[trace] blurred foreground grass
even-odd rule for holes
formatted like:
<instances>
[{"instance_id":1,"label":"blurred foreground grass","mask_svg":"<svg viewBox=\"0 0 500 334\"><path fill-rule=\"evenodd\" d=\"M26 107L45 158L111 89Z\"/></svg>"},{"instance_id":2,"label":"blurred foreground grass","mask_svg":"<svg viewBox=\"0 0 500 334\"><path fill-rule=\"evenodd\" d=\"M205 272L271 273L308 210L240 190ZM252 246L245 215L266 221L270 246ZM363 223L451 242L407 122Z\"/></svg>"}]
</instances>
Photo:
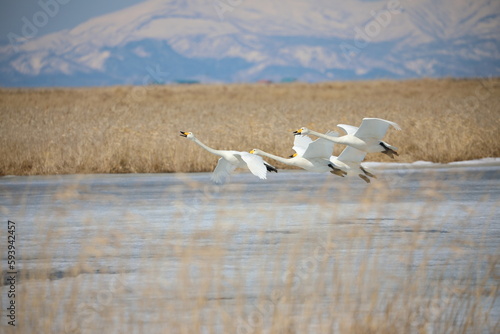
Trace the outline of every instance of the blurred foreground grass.
<instances>
[{"instance_id":1,"label":"blurred foreground grass","mask_svg":"<svg viewBox=\"0 0 500 334\"><path fill-rule=\"evenodd\" d=\"M239 181L221 187L209 185L206 175L152 175L74 176L38 178L3 178L0 187L3 194L1 211L10 217L35 217L19 219L19 277L16 294L18 327L12 333L347 333L498 333L500 329L500 256L498 242L498 212L497 173L492 168L486 177L474 170L467 174L412 170L380 172L378 180L367 186L361 180L335 178L330 175L291 172L277 174L261 183L250 175L239 175ZM19 198L14 189L29 189ZM3 285L2 293L4 307L7 287ZM5 229L0 229L0 239L6 239ZM5 306L0 316L5 319Z\"/></svg>"},{"instance_id":2,"label":"blurred foreground grass","mask_svg":"<svg viewBox=\"0 0 500 334\"><path fill-rule=\"evenodd\" d=\"M179 130L190 131L209 146L220 149L247 150L259 148L277 155L287 156L292 153L293 140L292 131L304 125L318 131L335 130L338 123L358 125L363 117L377 117L397 122L403 128L402 133L390 129L385 140L398 148L401 154L397 161L408 162L423 160L444 163L454 161L500 156L500 79L472 80L426 80L403 81L339 82L312 84L301 83L262 85L257 84L124 87L65 89L0 89L0 175L70 174L79 173L135 173L211 171L218 159L178 135ZM381 154L369 154L366 161L391 161ZM337 156L343 147L336 145Z\"/></svg>"}]
</instances>

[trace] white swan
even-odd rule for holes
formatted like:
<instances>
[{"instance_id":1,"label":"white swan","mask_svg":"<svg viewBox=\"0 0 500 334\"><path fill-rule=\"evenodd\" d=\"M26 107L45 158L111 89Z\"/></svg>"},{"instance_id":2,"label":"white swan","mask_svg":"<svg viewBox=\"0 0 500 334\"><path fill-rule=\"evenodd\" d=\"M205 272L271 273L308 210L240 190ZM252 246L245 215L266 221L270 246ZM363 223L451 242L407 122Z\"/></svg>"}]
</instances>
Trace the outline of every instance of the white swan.
<instances>
[{"instance_id":1,"label":"white swan","mask_svg":"<svg viewBox=\"0 0 500 334\"><path fill-rule=\"evenodd\" d=\"M331 155L328 160L332 163L328 166L333 170L330 170L331 173L342 177L353 174L357 175L366 182L370 184L370 180L367 176L375 178L377 177L365 169L360 163L364 160L366 153L357 149L347 146L338 157ZM290 157L301 157L306 151L309 145L313 142L310 137L299 135L295 137L293 149L297 152ZM339 134L332 132L326 134L334 137ZM327 141L321 138L316 141ZM333 150L333 141L331 147Z\"/></svg>"},{"instance_id":2,"label":"white swan","mask_svg":"<svg viewBox=\"0 0 500 334\"><path fill-rule=\"evenodd\" d=\"M330 160L334 166L343 171L348 175L354 174L357 175L366 182L370 184L370 180L367 176L374 178L376 178L376 176L363 167L361 163L364 159L367 153L349 146L347 146L341 153L338 157L331 156ZM334 171L331 172L336 174Z\"/></svg>"},{"instance_id":3,"label":"white swan","mask_svg":"<svg viewBox=\"0 0 500 334\"><path fill-rule=\"evenodd\" d=\"M258 149L251 150L250 153L267 157L291 166L295 166L311 172L328 172L337 169L332 164L329 159L333 150L334 143L330 141L319 138L313 142L309 137L299 136L295 138L293 149L298 153L288 158L280 157L263 151ZM327 132L327 135L331 136L338 135L336 132Z\"/></svg>"},{"instance_id":4,"label":"white swan","mask_svg":"<svg viewBox=\"0 0 500 334\"><path fill-rule=\"evenodd\" d=\"M264 162L262 158L251 154L247 152L223 150L218 150L210 148L199 140L190 132L180 131L181 135L182 136L187 138L194 142L209 152L221 157L218 161L211 178L212 181L217 184L221 184L225 182L231 173L237 168L243 168L247 167L252 173L261 179L266 179L267 170L277 172L277 169L271 165Z\"/></svg>"},{"instance_id":5,"label":"white swan","mask_svg":"<svg viewBox=\"0 0 500 334\"><path fill-rule=\"evenodd\" d=\"M336 125L342 129L348 134L340 137L334 137L325 135L303 127L293 133L297 135L302 134L311 134L330 141L340 144L347 145L367 153L380 152L394 158L394 155L398 155L397 148L381 140L385 135L389 127L392 126L397 130L401 130L398 124L386 120L375 118L363 118L362 122L359 128L354 126L343 124Z\"/></svg>"}]
</instances>

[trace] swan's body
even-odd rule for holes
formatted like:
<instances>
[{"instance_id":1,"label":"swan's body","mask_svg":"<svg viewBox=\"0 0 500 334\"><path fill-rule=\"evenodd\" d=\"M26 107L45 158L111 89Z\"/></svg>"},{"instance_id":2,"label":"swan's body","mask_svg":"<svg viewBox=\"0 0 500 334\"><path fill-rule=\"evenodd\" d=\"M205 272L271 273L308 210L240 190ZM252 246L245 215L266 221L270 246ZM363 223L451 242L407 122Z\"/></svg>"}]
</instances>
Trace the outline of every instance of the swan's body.
<instances>
[{"instance_id":1,"label":"swan's body","mask_svg":"<svg viewBox=\"0 0 500 334\"><path fill-rule=\"evenodd\" d=\"M354 126L343 124L336 125L342 129L348 134L340 137L335 137L322 134L304 127L294 132L296 135L301 134L311 134L336 143L346 145L364 152L369 153L382 152L394 159L394 155L398 155L397 148L381 140L385 135L389 127L392 126L397 130L401 130L398 124L386 120L375 118L364 118L359 128Z\"/></svg>"},{"instance_id":2,"label":"swan's body","mask_svg":"<svg viewBox=\"0 0 500 334\"><path fill-rule=\"evenodd\" d=\"M333 150L334 143L323 139L320 139L313 141L308 137L304 137L296 137L293 149L298 153L289 158L280 157L263 151L258 149L253 149L250 153L267 157L285 164L301 168L311 172L317 172L319 173L332 171L333 167L329 166L332 163L328 160ZM334 132L328 132L327 135L333 136L334 135L338 135Z\"/></svg>"},{"instance_id":3,"label":"swan's body","mask_svg":"<svg viewBox=\"0 0 500 334\"><path fill-rule=\"evenodd\" d=\"M370 179L366 176L376 178L376 176L363 167L361 163L364 159L367 153L352 147L348 146L340 153L339 157L331 156L330 160L334 166L343 171L348 175L357 175L365 181L365 182L370 183Z\"/></svg>"},{"instance_id":4,"label":"swan's body","mask_svg":"<svg viewBox=\"0 0 500 334\"><path fill-rule=\"evenodd\" d=\"M263 151L258 149L253 149L250 153L257 155L264 156L283 163L287 165L298 167L306 170L312 172L316 172L321 173L330 171L331 169L328 165L330 160L318 158L311 158L307 159L302 157L294 156L296 157L286 158L280 157Z\"/></svg>"},{"instance_id":5,"label":"swan's body","mask_svg":"<svg viewBox=\"0 0 500 334\"><path fill-rule=\"evenodd\" d=\"M329 154L323 158L329 157L330 164L328 165L331 169L329 171L334 174L343 177L346 175L357 175L362 178L365 182L370 183L370 179L366 176L375 177L375 176L364 168L361 164L367 153L349 146L347 146L338 157ZM317 141L327 141L321 138L313 142L308 136L296 136L293 149L297 152L292 156L297 157L301 157L307 150L308 146ZM338 133L332 132L331 133L327 133L327 135L335 137ZM333 142L330 142L332 146L328 146L333 150Z\"/></svg>"},{"instance_id":6,"label":"swan's body","mask_svg":"<svg viewBox=\"0 0 500 334\"><path fill-rule=\"evenodd\" d=\"M264 162L262 158L246 152L225 150L217 150L209 147L196 138L192 133L181 131L181 136L185 137L196 143L198 145L211 153L221 157L218 161L211 178L214 183L219 184L224 183L232 172L237 168L247 168L255 175L261 179L266 179L267 170L277 172L276 168Z\"/></svg>"}]
</instances>

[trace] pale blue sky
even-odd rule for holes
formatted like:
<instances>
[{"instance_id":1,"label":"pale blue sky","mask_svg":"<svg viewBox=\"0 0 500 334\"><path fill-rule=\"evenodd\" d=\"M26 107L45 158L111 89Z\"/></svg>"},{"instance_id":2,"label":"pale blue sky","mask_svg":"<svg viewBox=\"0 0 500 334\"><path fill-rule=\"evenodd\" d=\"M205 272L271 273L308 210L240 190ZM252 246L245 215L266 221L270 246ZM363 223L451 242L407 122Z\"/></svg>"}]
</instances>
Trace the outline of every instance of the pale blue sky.
<instances>
[{"instance_id":1,"label":"pale blue sky","mask_svg":"<svg viewBox=\"0 0 500 334\"><path fill-rule=\"evenodd\" d=\"M143 0L58 0L62 3L67 2L67 4L59 5L58 13L53 17L49 17L46 25L39 29L37 36L40 36L63 29L71 28L93 17L112 12L145 1ZM21 30L24 24L23 17L25 17L31 22L33 22L33 17L38 12L43 11L42 7L39 5L39 1L46 3L54 2L58 3L57 0L1 0L0 5L0 41L3 45L7 40L7 35L10 31L21 36ZM50 5L49 8L54 8Z\"/></svg>"}]
</instances>

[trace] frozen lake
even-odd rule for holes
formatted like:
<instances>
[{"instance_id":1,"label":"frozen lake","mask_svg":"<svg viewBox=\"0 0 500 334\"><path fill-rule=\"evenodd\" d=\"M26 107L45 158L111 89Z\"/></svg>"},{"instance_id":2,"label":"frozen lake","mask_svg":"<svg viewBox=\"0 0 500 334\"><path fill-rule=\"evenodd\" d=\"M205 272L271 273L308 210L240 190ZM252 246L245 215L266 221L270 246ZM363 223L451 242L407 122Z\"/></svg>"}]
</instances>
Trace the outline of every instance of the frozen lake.
<instances>
[{"instance_id":1,"label":"frozen lake","mask_svg":"<svg viewBox=\"0 0 500 334\"><path fill-rule=\"evenodd\" d=\"M249 174L235 174L228 185L215 186L210 183L208 174L149 174L0 177L0 211L5 225L0 231L4 277L7 263L7 219L16 222L17 330L24 332L92 333L98 331L117 333L196 332L273 333L287 330L291 332L343 333L365 328L399 328L404 332L415 332L424 327L433 332L468 327L474 332L498 332L500 328L500 220L500 163L496 160L487 164L415 166L411 165L374 165L372 169L378 177L368 184L357 178L342 178L329 174L315 174L299 171L281 171L262 181ZM6 310L8 286L5 281L2 290L2 312ZM1 328L9 330L3 312Z\"/></svg>"}]
</instances>

